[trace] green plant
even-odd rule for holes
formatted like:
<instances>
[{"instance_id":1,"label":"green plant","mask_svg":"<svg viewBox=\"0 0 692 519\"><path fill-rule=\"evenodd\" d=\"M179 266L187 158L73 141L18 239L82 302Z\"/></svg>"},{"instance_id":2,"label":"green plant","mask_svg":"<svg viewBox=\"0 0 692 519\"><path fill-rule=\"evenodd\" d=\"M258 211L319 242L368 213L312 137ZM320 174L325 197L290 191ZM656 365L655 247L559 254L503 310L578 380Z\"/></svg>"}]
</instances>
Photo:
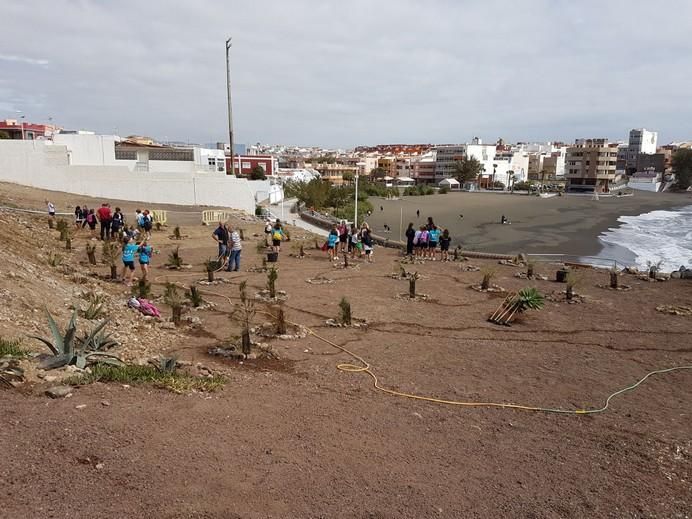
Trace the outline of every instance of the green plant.
<instances>
[{"instance_id":1,"label":"green plant","mask_svg":"<svg viewBox=\"0 0 692 519\"><path fill-rule=\"evenodd\" d=\"M169 254L168 259L167 266L175 268L179 268L183 266L183 261L179 251L179 247L177 247Z\"/></svg>"},{"instance_id":2,"label":"green plant","mask_svg":"<svg viewBox=\"0 0 692 519\"><path fill-rule=\"evenodd\" d=\"M138 298L145 299L149 299L151 295L151 284L145 279L140 279L137 284L138 285L133 286L131 292L133 296Z\"/></svg>"},{"instance_id":3,"label":"green plant","mask_svg":"<svg viewBox=\"0 0 692 519\"><path fill-rule=\"evenodd\" d=\"M187 290L186 296L192 306L196 308L202 305L204 301L201 294L196 285L192 285L188 291Z\"/></svg>"},{"instance_id":4,"label":"green plant","mask_svg":"<svg viewBox=\"0 0 692 519\"><path fill-rule=\"evenodd\" d=\"M101 318L105 313L104 303L97 300L90 300L86 307L79 306L79 314L83 317L88 320L95 320Z\"/></svg>"},{"instance_id":5,"label":"green plant","mask_svg":"<svg viewBox=\"0 0 692 519\"><path fill-rule=\"evenodd\" d=\"M87 242L86 247L86 253L90 264L92 265L96 265L96 258L95 254L96 248L96 244L91 242Z\"/></svg>"},{"instance_id":6,"label":"green plant","mask_svg":"<svg viewBox=\"0 0 692 519\"><path fill-rule=\"evenodd\" d=\"M183 239L182 238L181 231L179 226L175 226L173 233L173 235L174 239L179 240Z\"/></svg>"},{"instance_id":7,"label":"green plant","mask_svg":"<svg viewBox=\"0 0 692 519\"><path fill-rule=\"evenodd\" d=\"M58 219L56 224L56 228L60 233L60 241L65 241L67 237L68 229L68 225L66 221L62 218Z\"/></svg>"},{"instance_id":8,"label":"green plant","mask_svg":"<svg viewBox=\"0 0 692 519\"><path fill-rule=\"evenodd\" d=\"M255 216L261 217L263 214L263 210L261 206L257 205L255 208Z\"/></svg>"},{"instance_id":9,"label":"green plant","mask_svg":"<svg viewBox=\"0 0 692 519\"><path fill-rule=\"evenodd\" d=\"M178 363L176 357L159 357L159 363L158 368L160 372L165 373L171 374L176 372Z\"/></svg>"},{"instance_id":10,"label":"green plant","mask_svg":"<svg viewBox=\"0 0 692 519\"><path fill-rule=\"evenodd\" d=\"M223 387L226 379L217 375L210 377L196 377L176 371L162 371L161 366L139 365L125 365L117 366L97 364L91 368L91 372L66 379L66 383L72 385L82 385L95 382L127 384L152 384L157 387L178 393L193 391L213 392Z\"/></svg>"},{"instance_id":11,"label":"green plant","mask_svg":"<svg viewBox=\"0 0 692 519\"><path fill-rule=\"evenodd\" d=\"M566 276L565 280L566 284L566 290L565 292L567 300L572 300L574 295L574 289L581 280L581 277L573 271L569 271Z\"/></svg>"},{"instance_id":12,"label":"green plant","mask_svg":"<svg viewBox=\"0 0 692 519\"><path fill-rule=\"evenodd\" d=\"M46 310L49 326L52 336L52 340L37 336L29 336L40 341L46 345L54 356L46 358L39 365L40 369L54 369L67 365L74 364L78 367L83 368L90 362L99 362L122 363L119 358L104 353L100 350L113 345L114 341L102 333L107 321L105 320L98 324L80 339L76 338L77 330L76 321L77 311L75 310L63 333L48 310Z\"/></svg>"},{"instance_id":13,"label":"green plant","mask_svg":"<svg viewBox=\"0 0 692 519\"><path fill-rule=\"evenodd\" d=\"M181 321L182 307L184 301L180 293L176 284L167 282L165 286L164 297L164 302L171 307L172 313L172 320L175 326L179 326Z\"/></svg>"},{"instance_id":14,"label":"green plant","mask_svg":"<svg viewBox=\"0 0 692 519\"><path fill-rule=\"evenodd\" d=\"M544 304L544 297L535 287L531 287L520 290L517 295L515 304L518 312L523 312L527 310L539 310L543 308Z\"/></svg>"},{"instance_id":15,"label":"green plant","mask_svg":"<svg viewBox=\"0 0 692 519\"><path fill-rule=\"evenodd\" d=\"M237 309L233 312L232 317L237 318L241 321L242 326L241 339L242 354L248 355L251 351L250 326L255 314L255 309L253 300L247 296L247 283L244 279L239 286L240 304Z\"/></svg>"},{"instance_id":16,"label":"green plant","mask_svg":"<svg viewBox=\"0 0 692 519\"><path fill-rule=\"evenodd\" d=\"M64 258L63 256L52 250L47 253L47 263L52 267L57 267L61 265L62 265Z\"/></svg>"},{"instance_id":17,"label":"green plant","mask_svg":"<svg viewBox=\"0 0 692 519\"><path fill-rule=\"evenodd\" d=\"M273 266L268 270L267 277L267 289L269 293L269 297L273 299L276 297L276 281L278 277L278 270Z\"/></svg>"},{"instance_id":18,"label":"green plant","mask_svg":"<svg viewBox=\"0 0 692 519\"><path fill-rule=\"evenodd\" d=\"M10 339L0 338L0 358L7 357L11 357L22 358L27 356L29 354L21 346L21 341L17 339Z\"/></svg>"},{"instance_id":19,"label":"green plant","mask_svg":"<svg viewBox=\"0 0 692 519\"><path fill-rule=\"evenodd\" d=\"M415 299L416 295L416 283L420 276L417 271L416 272L408 274L409 288L409 296L411 299Z\"/></svg>"},{"instance_id":20,"label":"green plant","mask_svg":"<svg viewBox=\"0 0 692 519\"><path fill-rule=\"evenodd\" d=\"M481 284L481 290L487 291L490 287L491 279L495 276L496 272L494 269L489 268L485 268L482 272L483 276Z\"/></svg>"},{"instance_id":21,"label":"green plant","mask_svg":"<svg viewBox=\"0 0 692 519\"><path fill-rule=\"evenodd\" d=\"M343 296L339 304L340 313L339 318L339 322L345 325L351 325L352 321L351 306L348 300Z\"/></svg>"},{"instance_id":22,"label":"green plant","mask_svg":"<svg viewBox=\"0 0 692 519\"><path fill-rule=\"evenodd\" d=\"M120 248L116 242L108 241L104 241L102 245L102 262L110 267L110 275L111 279L117 279L117 264L118 258L120 254Z\"/></svg>"},{"instance_id":23,"label":"green plant","mask_svg":"<svg viewBox=\"0 0 692 519\"><path fill-rule=\"evenodd\" d=\"M449 188L446 186L444 186L440 188L439 187L438 194L446 194L449 192Z\"/></svg>"}]
</instances>

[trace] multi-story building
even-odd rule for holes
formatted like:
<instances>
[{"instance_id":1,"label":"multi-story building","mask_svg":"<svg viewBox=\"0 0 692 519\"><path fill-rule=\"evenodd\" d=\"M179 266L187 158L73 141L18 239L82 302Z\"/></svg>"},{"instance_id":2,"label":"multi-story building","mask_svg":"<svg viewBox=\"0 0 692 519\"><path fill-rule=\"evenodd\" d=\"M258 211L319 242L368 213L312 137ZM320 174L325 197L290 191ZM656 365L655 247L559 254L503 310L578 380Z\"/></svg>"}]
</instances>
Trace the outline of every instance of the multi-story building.
<instances>
[{"instance_id":1,"label":"multi-story building","mask_svg":"<svg viewBox=\"0 0 692 519\"><path fill-rule=\"evenodd\" d=\"M351 177L355 177L358 173L359 170L357 166L352 166L340 164L326 163L320 163L316 164L311 164L313 168L318 171L323 180L327 180L334 185L341 185L345 183L344 176Z\"/></svg>"},{"instance_id":2,"label":"multi-story building","mask_svg":"<svg viewBox=\"0 0 692 519\"><path fill-rule=\"evenodd\" d=\"M436 152L434 150L414 159L412 165L413 168L411 176L417 183L428 184L435 183L436 159Z\"/></svg>"},{"instance_id":3,"label":"multi-story building","mask_svg":"<svg viewBox=\"0 0 692 519\"><path fill-rule=\"evenodd\" d=\"M640 129L634 129L630 130L625 167L626 172L629 174L636 172L637 159L640 154L651 154L656 153L657 145L657 133L642 128Z\"/></svg>"},{"instance_id":4,"label":"multi-story building","mask_svg":"<svg viewBox=\"0 0 692 519\"><path fill-rule=\"evenodd\" d=\"M462 145L442 145L435 148L435 183L438 183L442 180L454 176L457 162L464 160L466 153L466 146Z\"/></svg>"},{"instance_id":5,"label":"multi-story building","mask_svg":"<svg viewBox=\"0 0 692 519\"><path fill-rule=\"evenodd\" d=\"M567 147L566 160L566 168L567 190L574 192L609 192L611 184L616 181L617 143L609 143L607 139L578 139L573 146Z\"/></svg>"}]
</instances>

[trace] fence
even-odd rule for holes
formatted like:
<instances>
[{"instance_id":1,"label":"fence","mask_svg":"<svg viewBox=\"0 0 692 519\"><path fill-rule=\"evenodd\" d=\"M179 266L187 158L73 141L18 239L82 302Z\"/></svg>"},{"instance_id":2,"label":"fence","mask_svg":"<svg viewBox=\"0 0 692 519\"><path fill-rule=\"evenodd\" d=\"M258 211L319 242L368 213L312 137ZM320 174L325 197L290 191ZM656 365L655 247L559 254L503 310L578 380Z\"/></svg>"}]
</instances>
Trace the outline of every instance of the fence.
<instances>
[{"instance_id":1,"label":"fence","mask_svg":"<svg viewBox=\"0 0 692 519\"><path fill-rule=\"evenodd\" d=\"M152 218L154 223L159 223L163 225L167 224L167 211L165 210L151 210L151 212Z\"/></svg>"},{"instance_id":2,"label":"fence","mask_svg":"<svg viewBox=\"0 0 692 519\"><path fill-rule=\"evenodd\" d=\"M234 214L228 211L218 210L206 210L202 212L202 222L206 225L217 222L224 222L230 219Z\"/></svg>"}]
</instances>

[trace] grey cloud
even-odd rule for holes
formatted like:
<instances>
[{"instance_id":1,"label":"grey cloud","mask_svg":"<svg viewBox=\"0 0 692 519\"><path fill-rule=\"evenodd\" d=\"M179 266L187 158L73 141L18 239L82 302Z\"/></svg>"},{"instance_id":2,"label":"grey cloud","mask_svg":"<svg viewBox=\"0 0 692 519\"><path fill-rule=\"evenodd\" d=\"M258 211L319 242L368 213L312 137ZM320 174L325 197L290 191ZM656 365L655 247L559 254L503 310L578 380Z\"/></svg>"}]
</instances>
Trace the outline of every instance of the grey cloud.
<instances>
[{"instance_id":1,"label":"grey cloud","mask_svg":"<svg viewBox=\"0 0 692 519\"><path fill-rule=\"evenodd\" d=\"M692 107L688 101L692 75L684 60L692 50L688 20L692 18L692 3L681 0L666 2L664 6L642 1L497 0L480 2L395 0L328 2L301 0L215 1L167 1L28 0L0 4L5 30L0 56L22 57L24 61L0 59L0 111L23 110L30 119L52 118L68 127L134 133L201 142L223 140L226 134L224 39L233 35L232 63L235 127L238 140L340 146L382 142L460 142L477 135L487 139L531 140L602 136L625 138L628 128L642 125L660 131L662 141L689 138ZM30 31L32 39L19 38Z\"/></svg>"}]
</instances>

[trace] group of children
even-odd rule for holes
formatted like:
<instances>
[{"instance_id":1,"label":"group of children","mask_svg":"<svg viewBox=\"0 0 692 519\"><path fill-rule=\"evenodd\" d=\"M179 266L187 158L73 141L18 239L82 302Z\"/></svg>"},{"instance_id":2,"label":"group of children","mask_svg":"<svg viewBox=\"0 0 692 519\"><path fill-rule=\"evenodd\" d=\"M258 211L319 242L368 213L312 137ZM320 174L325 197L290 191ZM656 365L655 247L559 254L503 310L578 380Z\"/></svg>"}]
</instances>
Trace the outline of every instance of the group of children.
<instances>
[{"instance_id":1,"label":"group of children","mask_svg":"<svg viewBox=\"0 0 692 519\"><path fill-rule=\"evenodd\" d=\"M100 240L121 239L127 236L131 239L137 239L142 232L148 240L151 238L151 232L153 225L153 217L149 211L137 209L135 213L136 226L131 225L127 228L124 214L118 206L112 213L110 204L105 203L97 210L92 208L88 208L87 205L80 206L76 206L74 211L75 225L75 229L83 229L88 226L92 237L96 237L96 230L97 224L100 224Z\"/></svg>"},{"instance_id":2,"label":"group of children","mask_svg":"<svg viewBox=\"0 0 692 519\"><path fill-rule=\"evenodd\" d=\"M122 246L122 256L123 267L121 277L123 281L128 287L132 286L135 270L135 257L136 255L142 271L142 279L146 279L148 275L151 258L153 254L153 248L148 243L146 239L139 243L132 238L126 235L123 239Z\"/></svg>"},{"instance_id":3,"label":"group of children","mask_svg":"<svg viewBox=\"0 0 692 519\"><path fill-rule=\"evenodd\" d=\"M327 240L323 248L328 252L328 257L330 261L334 261L338 259L339 253L349 253L353 258L357 255L366 258L368 262L372 262L373 250L374 243L369 225L365 221L359 229L352 223L349 228L345 220L341 220L339 224L334 224L328 235Z\"/></svg>"},{"instance_id":4,"label":"group of children","mask_svg":"<svg viewBox=\"0 0 692 519\"><path fill-rule=\"evenodd\" d=\"M406 233L407 243L407 255L412 257L414 256L423 259L430 259L435 262L439 244L440 261L449 261L449 249L451 242L450 234L448 229L441 230L434 224L433 220L430 216L426 225L421 226L416 230L413 223L409 223Z\"/></svg>"}]
</instances>

